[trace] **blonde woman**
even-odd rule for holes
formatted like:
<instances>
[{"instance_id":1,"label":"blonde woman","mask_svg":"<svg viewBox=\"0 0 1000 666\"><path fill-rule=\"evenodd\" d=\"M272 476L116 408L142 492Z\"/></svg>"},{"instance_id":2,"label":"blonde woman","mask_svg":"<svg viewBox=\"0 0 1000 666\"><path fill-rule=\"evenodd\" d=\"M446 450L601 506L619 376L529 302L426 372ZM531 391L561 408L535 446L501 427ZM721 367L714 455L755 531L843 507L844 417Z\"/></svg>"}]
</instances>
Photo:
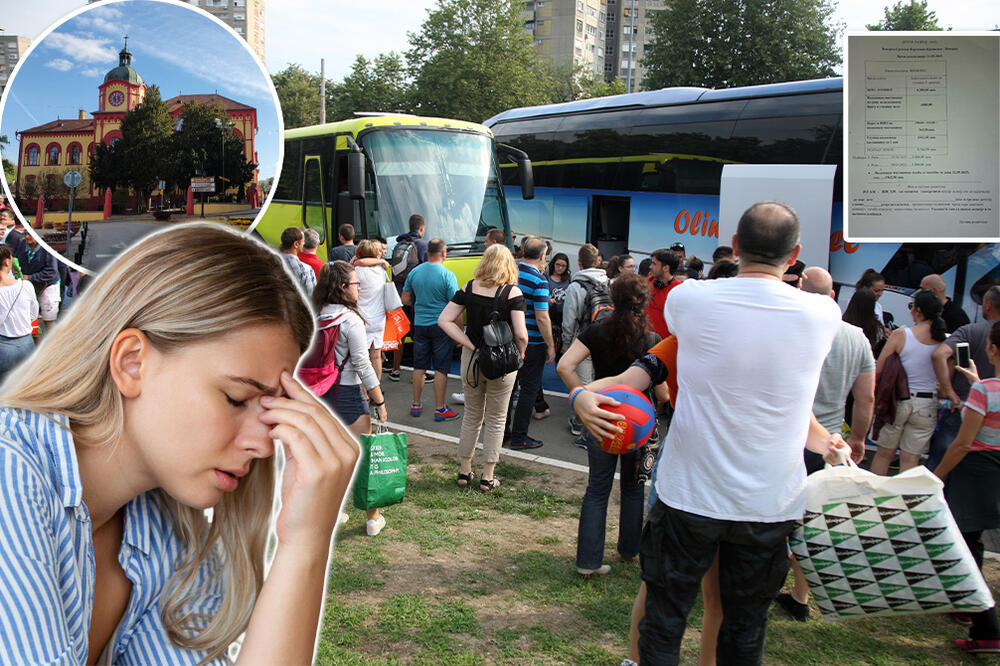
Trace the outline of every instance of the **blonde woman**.
<instances>
[{"instance_id":1,"label":"blonde woman","mask_svg":"<svg viewBox=\"0 0 1000 666\"><path fill-rule=\"evenodd\" d=\"M525 305L524 297L518 286L518 269L510 250L499 244L488 247L474 273L474 279L454 295L439 317L438 326L463 347L461 364L462 380L465 393L465 407L459 444L459 462L458 485L465 487L473 481L472 458L485 419L486 427L483 443L485 459L480 480L480 490L491 491L501 484L494 474L501 446L509 399L514 387L517 371L492 380L481 376L474 361L483 342L482 327L489 321L497 292L510 286L506 301L499 304L500 319L511 325L517 347L523 357L528 340L524 311ZM463 311L467 312L467 324L465 332L457 323Z\"/></svg>"},{"instance_id":2,"label":"blonde woman","mask_svg":"<svg viewBox=\"0 0 1000 666\"><path fill-rule=\"evenodd\" d=\"M256 242L215 225L183 225L148 237L120 257L95 280L62 322L0 391L0 663L227 663L228 648L245 631L238 660L250 663L308 663L312 659L332 532L358 456L358 445L342 425L291 374L313 336L313 316L277 254ZM275 440L283 442L282 507L271 530L276 481ZM274 552L265 582L265 552ZM210 523L203 510L214 508Z\"/></svg>"},{"instance_id":3,"label":"blonde woman","mask_svg":"<svg viewBox=\"0 0 1000 666\"><path fill-rule=\"evenodd\" d=\"M386 322L386 309L384 295L384 290L388 280L388 274L382 262L373 265L360 261L366 259L380 259L384 251L378 240L366 239L357 243L355 269L359 284L358 289L357 306L364 323L368 346L368 354L377 377L381 380L382 372L382 354L383 338Z\"/></svg>"}]
</instances>

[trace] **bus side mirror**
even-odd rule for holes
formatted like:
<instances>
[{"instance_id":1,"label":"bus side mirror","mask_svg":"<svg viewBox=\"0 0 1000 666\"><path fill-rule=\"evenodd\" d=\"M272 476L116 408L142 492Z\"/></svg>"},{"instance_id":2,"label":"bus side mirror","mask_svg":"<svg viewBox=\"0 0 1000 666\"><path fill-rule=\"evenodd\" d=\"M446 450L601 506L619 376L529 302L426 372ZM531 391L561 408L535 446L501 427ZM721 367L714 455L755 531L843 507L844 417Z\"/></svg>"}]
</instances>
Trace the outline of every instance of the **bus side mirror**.
<instances>
[{"instance_id":1,"label":"bus side mirror","mask_svg":"<svg viewBox=\"0 0 1000 666\"><path fill-rule=\"evenodd\" d=\"M364 199L365 159L364 153L360 151L352 151L348 153L348 183L349 195L351 199Z\"/></svg>"},{"instance_id":2,"label":"bus side mirror","mask_svg":"<svg viewBox=\"0 0 1000 666\"><path fill-rule=\"evenodd\" d=\"M518 169L519 181L522 193L522 200L530 200L534 198L534 189L532 165L528 156L525 152L511 146L504 144L497 144L498 152L507 156L511 157L516 164Z\"/></svg>"}]
</instances>

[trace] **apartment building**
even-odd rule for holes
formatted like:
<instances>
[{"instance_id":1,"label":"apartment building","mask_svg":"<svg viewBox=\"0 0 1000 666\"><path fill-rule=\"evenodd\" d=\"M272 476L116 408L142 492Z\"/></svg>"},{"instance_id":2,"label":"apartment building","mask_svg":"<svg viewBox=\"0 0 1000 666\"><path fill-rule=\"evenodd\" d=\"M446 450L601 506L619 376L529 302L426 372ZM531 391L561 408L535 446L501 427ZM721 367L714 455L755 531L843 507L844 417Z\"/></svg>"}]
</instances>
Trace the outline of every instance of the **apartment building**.
<instances>
[{"instance_id":1,"label":"apartment building","mask_svg":"<svg viewBox=\"0 0 1000 666\"><path fill-rule=\"evenodd\" d=\"M255 54L262 62L266 62L265 57L265 0L181 0L203 9L233 28L235 32L246 40ZM88 0L89 5L99 0Z\"/></svg>"},{"instance_id":2,"label":"apartment building","mask_svg":"<svg viewBox=\"0 0 1000 666\"><path fill-rule=\"evenodd\" d=\"M17 63L31 44L31 40L27 38L14 35L8 35L0 34L0 94L2 94L7 82L11 75Z\"/></svg>"},{"instance_id":3,"label":"apartment building","mask_svg":"<svg viewBox=\"0 0 1000 666\"><path fill-rule=\"evenodd\" d=\"M606 0L607 10L604 69L603 74L608 82L619 79L627 83L629 92L640 90L642 82L646 74L646 69L641 64L647 45L653 40L652 20L656 12L663 10L667 4L665 0Z\"/></svg>"},{"instance_id":4,"label":"apartment building","mask_svg":"<svg viewBox=\"0 0 1000 666\"><path fill-rule=\"evenodd\" d=\"M603 76L605 69L605 51L607 12L607 0L524 0L525 29L532 34L538 53L545 59L557 65L571 64L581 66L599 76Z\"/></svg>"}]
</instances>

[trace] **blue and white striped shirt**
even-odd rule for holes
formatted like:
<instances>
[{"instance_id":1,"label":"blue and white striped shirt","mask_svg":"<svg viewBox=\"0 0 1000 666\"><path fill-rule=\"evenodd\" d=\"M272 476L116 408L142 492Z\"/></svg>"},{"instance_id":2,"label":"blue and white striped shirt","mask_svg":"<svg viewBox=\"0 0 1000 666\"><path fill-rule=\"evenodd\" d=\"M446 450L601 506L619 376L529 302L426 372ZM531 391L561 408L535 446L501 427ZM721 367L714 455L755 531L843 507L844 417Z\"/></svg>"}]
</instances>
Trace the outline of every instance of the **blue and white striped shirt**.
<instances>
[{"instance_id":1,"label":"blue and white striped shirt","mask_svg":"<svg viewBox=\"0 0 1000 666\"><path fill-rule=\"evenodd\" d=\"M546 344L540 331L535 314L536 311L547 311L549 307L549 298L548 279L533 266L524 262L519 262L519 280L518 285L523 293L526 304L525 318L529 339L529 345L535 345Z\"/></svg>"},{"instance_id":2,"label":"blue and white striped shirt","mask_svg":"<svg viewBox=\"0 0 1000 666\"><path fill-rule=\"evenodd\" d=\"M0 408L0 654L0 664L84 664L88 656L88 637L94 601L95 570L90 515L83 501L83 489L74 445L66 416ZM206 654L177 647L170 641L161 619L160 598L181 550L169 513L155 489L136 498L126 505L123 540L118 559L133 588L122 620L106 647L102 661L117 664L195 664ZM209 616L217 611L224 590L219 559L211 555L199 569L196 584L198 602L185 610Z\"/></svg>"}]
</instances>

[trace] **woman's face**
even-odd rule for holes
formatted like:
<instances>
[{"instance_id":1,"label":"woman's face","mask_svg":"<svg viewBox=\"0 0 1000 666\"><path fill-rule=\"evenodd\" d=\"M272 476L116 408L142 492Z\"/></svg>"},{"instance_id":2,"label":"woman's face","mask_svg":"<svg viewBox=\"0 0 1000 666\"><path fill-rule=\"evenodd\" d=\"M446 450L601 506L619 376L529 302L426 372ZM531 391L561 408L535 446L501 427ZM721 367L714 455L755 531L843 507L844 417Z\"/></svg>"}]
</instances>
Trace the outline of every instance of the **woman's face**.
<instances>
[{"instance_id":1,"label":"woman's face","mask_svg":"<svg viewBox=\"0 0 1000 666\"><path fill-rule=\"evenodd\" d=\"M568 269L568 264L566 260L559 259L554 262L554 271L555 275L560 276L565 274Z\"/></svg>"},{"instance_id":2,"label":"woman's face","mask_svg":"<svg viewBox=\"0 0 1000 666\"><path fill-rule=\"evenodd\" d=\"M627 259L620 265L620 274L634 274L636 271L636 264L634 259Z\"/></svg>"},{"instance_id":3,"label":"woman's face","mask_svg":"<svg viewBox=\"0 0 1000 666\"><path fill-rule=\"evenodd\" d=\"M877 301L880 298L885 288L885 281L877 281L872 284L871 288Z\"/></svg>"},{"instance_id":4,"label":"woman's face","mask_svg":"<svg viewBox=\"0 0 1000 666\"><path fill-rule=\"evenodd\" d=\"M220 337L192 344L166 355L147 346L141 368L140 395L125 400L125 444L135 448L140 469L152 483L183 504L196 508L207 508L217 504L225 492L235 491L255 459L271 456L275 447L268 434L270 427L258 420L263 411L260 396L281 394L279 378L283 372L293 372L301 351L287 326L281 323L242 327Z\"/></svg>"}]
</instances>

